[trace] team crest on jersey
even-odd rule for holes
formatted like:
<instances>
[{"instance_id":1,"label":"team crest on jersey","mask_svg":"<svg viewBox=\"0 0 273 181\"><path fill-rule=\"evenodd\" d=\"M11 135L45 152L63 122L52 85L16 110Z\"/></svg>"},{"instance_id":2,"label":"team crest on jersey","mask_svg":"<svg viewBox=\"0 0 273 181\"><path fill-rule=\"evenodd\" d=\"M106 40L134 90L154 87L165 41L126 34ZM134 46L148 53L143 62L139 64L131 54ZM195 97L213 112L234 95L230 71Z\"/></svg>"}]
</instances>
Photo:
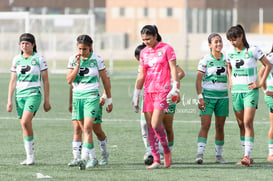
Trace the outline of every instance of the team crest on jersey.
<instances>
[{"instance_id":1,"label":"team crest on jersey","mask_svg":"<svg viewBox=\"0 0 273 181\"><path fill-rule=\"evenodd\" d=\"M36 59L32 59L31 65L32 63L32 65L36 65L37 61Z\"/></svg>"},{"instance_id":2,"label":"team crest on jersey","mask_svg":"<svg viewBox=\"0 0 273 181\"><path fill-rule=\"evenodd\" d=\"M160 49L157 53L157 54L159 57L163 55L162 51Z\"/></svg>"},{"instance_id":3,"label":"team crest on jersey","mask_svg":"<svg viewBox=\"0 0 273 181\"><path fill-rule=\"evenodd\" d=\"M244 57L247 59L249 58L249 56L248 52L246 52Z\"/></svg>"},{"instance_id":4,"label":"team crest on jersey","mask_svg":"<svg viewBox=\"0 0 273 181\"><path fill-rule=\"evenodd\" d=\"M94 67L95 63L94 65L94 61L90 61L90 67Z\"/></svg>"}]
</instances>

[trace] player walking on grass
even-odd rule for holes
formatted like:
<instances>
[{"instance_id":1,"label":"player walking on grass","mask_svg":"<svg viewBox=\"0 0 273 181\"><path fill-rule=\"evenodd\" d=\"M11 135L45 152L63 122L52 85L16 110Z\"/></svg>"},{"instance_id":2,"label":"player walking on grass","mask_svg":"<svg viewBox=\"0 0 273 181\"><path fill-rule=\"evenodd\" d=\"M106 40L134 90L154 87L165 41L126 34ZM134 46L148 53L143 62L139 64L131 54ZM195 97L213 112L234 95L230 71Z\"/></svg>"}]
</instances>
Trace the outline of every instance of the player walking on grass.
<instances>
[{"instance_id":1,"label":"player walking on grass","mask_svg":"<svg viewBox=\"0 0 273 181\"><path fill-rule=\"evenodd\" d=\"M241 25L233 26L226 33L227 38L230 42L233 47L227 53L227 63L230 87L232 95L233 108L238 124L240 131L240 136L241 144L243 149L244 155L241 161L236 164L241 164L247 166L253 163L252 151L254 143L254 132L253 123L255 114L258 104L259 92L259 88L264 85L267 77L271 69L271 65L261 50L256 46L252 46L250 47L246 39L245 32ZM257 78L257 60L260 60L264 67L264 73L258 83Z\"/></svg>"},{"instance_id":2,"label":"player walking on grass","mask_svg":"<svg viewBox=\"0 0 273 181\"><path fill-rule=\"evenodd\" d=\"M215 117L215 126L216 132L215 137L215 141L216 163L225 163L222 154L224 143L224 126L226 118L229 113L229 101L228 96L227 75L226 58L222 52L223 44L222 39L220 35L216 33L211 33L208 38L208 44L210 49L210 53L202 58L199 63L198 68L196 82L196 89L198 96L199 101L198 106L200 110L201 122L201 126L198 137L197 150L197 154L196 163L201 164L203 163L203 156L205 149L207 141L208 132L211 124L212 115L214 111Z\"/></svg>"},{"instance_id":3,"label":"player walking on grass","mask_svg":"<svg viewBox=\"0 0 273 181\"><path fill-rule=\"evenodd\" d=\"M268 132L268 146L269 152L267 160L271 162L273 161L273 68L271 68L271 70L267 78L266 83L266 84L262 86L264 93L265 93L264 98L266 103L268 107L269 112L270 124L270 128ZM273 46L269 54L267 54L267 58L271 64L272 66L273 64ZM261 79L263 76L265 69L265 68L266 67L262 66L259 72L259 78Z\"/></svg>"},{"instance_id":4,"label":"player walking on grass","mask_svg":"<svg viewBox=\"0 0 273 181\"><path fill-rule=\"evenodd\" d=\"M172 164L171 151L168 146L165 130L162 124L165 114L164 109L166 111L170 102L176 102L176 98L180 99L179 92L179 85L176 67L176 57L173 48L168 44L161 42L161 37L158 32L156 26L146 25L141 29L141 37L146 47L141 51L140 55L139 70L135 86L133 101L133 105L137 111L138 110L139 104L139 96L144 83L143 104L143 110L148 127L148 138L154 160L153 164L145 168L152 169L159 168L161 164L158 145L159 140L164 150L165 161L164 166L167 168ZM173 87L171 90L171 83L170 78L172 77L173 83Z\"/></svg>"},{"instance_id":5,"label":"player walking on grass","mask_svg":"<svg viewBox=\"0 0 273 181\"><path fill-rule=\"evenodd\" d=\"M94 53L92 48L93 40L87 35L80 35L77 39L77 44L78 54L70 57L68 65L67 82L73 85L73 96L72 103L73 101L72 114L72 120L78 120L83 127L83 143L81 153L81 159L79 163L80 170L87 168L92 168L98 164L94 147L92 133L94 120L98 116L100 99L99 95L100 77L101 77L107 97L106 102L106 108L107 112L111 112L113 107L111 95L110 84L106 71L104 63L102 59Z\"/></svg>"},{"instance_id":6,"label":"player walking on grass","mask_svg":"<svg viewBox=\"0 0 273 181\"><path fill-rule=\"evenodd\" d=\"M98 114L94 121L93 130L98 140L98 144L100 148L101 152L101 159L99 163L99 165L103 166L108 164L108 155L109 157L107 150L107 141L106 136L101 126L102 120L102 111L103 107L101 107L105 104L106 96L107 95L103 94L100 99L100 104ZM80 121L76 120L72 120L74 130L73 134L72 149L73 159L69 164L68 162L68 166L72 167L79 166L81 153L82 145L82 138L83 126ZM70 88L69 97L69 112L73 113L72 112L72 91L73 87L71 84Z\"/></svg>"},{"instance_id":7,"label":"player walking on grass","mask_svg":"<svg viewBox=\"0 0 273 181\"><path fill-rule=\"evenodd\" d=\"M44 95L44 109L47 113L51 108L49 100L49 94L48 69L46 61L37 51L37 45L36 47L35 37L29 33L25 33L20 36L19 43L21 49L21 53L14 57L11 69L11 77L9 85L8 96L7 111L11 112L13 108L12 101L12 97L15 90L15 99L17 112L17 116L20 120L20 123L22 127L24 144L26 155L26 160L20 163L23 165L32 165L35 163L34 152L34 134L32 126L32 120L35 114L38 110L41 102L41 77L43 81Z\"/></svg>"},{"instance_id":8,"label":"player walking on grass","mask_svg":"<svg viewBox=\"0 0 273 181\"><path fill-rule=\"evenodd\" d=\"M142 98L141 105L141 116L140 121L142 137L146 150L145 154L144 155L144 163L147 165L151 165L153 162L153 157L151 151L150 146L148 142L148 130L147 125L143 111L142 112L143 106L143 100ZM168 145L170 149L171 150L172 150L174 143L173 123L173 119L176 108L176 104L172 104L174 105L169 105L168 110L165 114L163 121L164 126L166 130L168 141ZM139 58L141 50L147 46L144 44L140 44L142 45L137 46L135 50L135 57L139 62ZM176 65L177 69L178 77L180 81L185 75L185 74L182 68L178 65ZM162 153L164 156L164 152L162 147L160 143L160 156L161 154L161 150L162 148Z\"/></svg>"}]
</instances>

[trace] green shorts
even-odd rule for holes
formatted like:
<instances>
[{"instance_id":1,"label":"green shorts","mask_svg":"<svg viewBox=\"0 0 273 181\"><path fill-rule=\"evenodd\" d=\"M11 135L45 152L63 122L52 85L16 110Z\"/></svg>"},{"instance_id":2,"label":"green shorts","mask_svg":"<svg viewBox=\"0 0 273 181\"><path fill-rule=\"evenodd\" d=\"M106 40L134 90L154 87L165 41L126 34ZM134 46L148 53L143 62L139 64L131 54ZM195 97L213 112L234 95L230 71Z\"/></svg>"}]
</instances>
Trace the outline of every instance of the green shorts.
<instances>
[{"instance_id":1,"label":"green shorts","mask_svg":"<svg viewBox=\"0 0 273 181\"><path fill-rule=\"evenodd\" d=\"M98 124L102 123L102 108L104 107L100 106L99 107L97 117L95 119L94 124Z\"/></svg>"},{"instance_id":2,"label":"green shorts","mask_svg":"<svg viewBox=\"0 0 273 181\"><path fill-rule=\"evenodd\" d=\"M100 100L98 95L96 98L94 98L78 99L74 98L72 102L73 105L72 110L72 120L81 120L85 118L85 117L89 117L96 118L98 114L99 108L99 102Z\"/></svg>"},{"instance_id":3,"label":"green shorts","mask_svg":"<svg viewBox=\"0 0 273 181\"><path fill-rule=\"evenodd\" d=\"M232 93L233 110L236 112L239 111L244 110L245 107L251 107L256 108L258 107L259 95L259 89L253 89L246 93Z\"/></svg>"},{"instance_id":4,"label":"green shorts","mask_svg":"<svg viewBox=\"0 0 273 181\"><path fill-rule=\"evenodd\" d=\"M214 111L215 116L223 116L228 117L229 115L229 100L228 98L220 99L216 99L208 98L204 97L204 100L206 104L206 107L205 111L201 111L200 109L200 116L205 115L212 115Z\"/></svg>"},{"instance_id":5,"label":"green shorts","mask_svg":"<svg viewBox=\"0 0 273 181\"><path fill-rule=\"evenodd\" d=\"M268 108L269 112L269 113L273 113L273 98L270 96L265 95L264 98Z\"/></svg>"},{"instance_id":6,"label":"green shorts","mask_svg":"<svg viewBox=\"0 0 273 181\"><path fill-rule=\"evenodd\" d=\"M41 95L42 94L36 95L25 97L16 97L15 103L16 101L17 116L19 119L22 118L23 112L24 111L34 112L34 116L37 111L38 110L41 103Z\"/></svg>"}]
</instances>

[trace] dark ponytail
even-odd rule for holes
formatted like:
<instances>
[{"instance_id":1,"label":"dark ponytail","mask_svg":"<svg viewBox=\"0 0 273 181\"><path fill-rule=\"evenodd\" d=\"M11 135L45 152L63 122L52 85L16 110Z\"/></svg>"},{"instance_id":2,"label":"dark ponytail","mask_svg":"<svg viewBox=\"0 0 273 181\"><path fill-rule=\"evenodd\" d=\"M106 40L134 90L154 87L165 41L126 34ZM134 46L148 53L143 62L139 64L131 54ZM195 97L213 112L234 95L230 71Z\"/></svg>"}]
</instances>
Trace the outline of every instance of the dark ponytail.
<instances>
[{"instance_id":1,"label":"dark ponytail","mask_svg":"<svg viewBox=\"0 0 273 181\"><path fill-rule=\"evenodd\" d=\"M159 33L158 34L158 30L156 26L157 25L146 25L142 28L141 33L141 34L145 34L154 36L157 35L157 41L160 42L162 41L162 39Z\"/></svg>"},{"instance_id":2,"label":"dark ponytail","mask_svg":"<svg viewBox=\"0 0 273 181\"><path fill-rule=\"evenodd\" d=\"M33 35L29 33L25 33L21 35L19 39L19 42L26 41L30 42L30 43L34 44L33 51L33 52L37 52L37 48L35 39L34 35ZM22 54L23 54L22 50L21 53Z\"/></svg>"},{"instance_id":3,"label":"dark ponytail","mask_svg":"<svg viewBox=\"0 0 273 181\"><path fill-rule=\"evenodd\" d=\"M233 26L227 31L226 36L228 40L236 39L237 38L241 36L242 35L243 35L242 40L244 45L248 50L249 46L249 45L246 39L246 37L244 29L242 26L243 25L237 24L239 25Z\"/></svg>"}]
</instances>

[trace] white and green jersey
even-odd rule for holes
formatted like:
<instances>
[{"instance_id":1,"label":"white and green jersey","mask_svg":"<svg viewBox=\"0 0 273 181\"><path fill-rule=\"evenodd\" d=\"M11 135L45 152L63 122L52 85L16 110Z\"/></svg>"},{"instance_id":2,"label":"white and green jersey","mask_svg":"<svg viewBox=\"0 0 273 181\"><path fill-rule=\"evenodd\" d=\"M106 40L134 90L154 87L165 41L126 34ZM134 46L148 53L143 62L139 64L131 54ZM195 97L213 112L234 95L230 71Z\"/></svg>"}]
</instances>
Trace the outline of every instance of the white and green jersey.
<instances>
[{"instance_id":1,"label":"white and green jersey","mask_svg":"<svg viewBox=\"0 0 273 181\"><path fill-rule=\"evenodd\" d=\"M228 51L227 52L227 63L231 64L232 70L231 76L232 80L232 88L231 92L234 93L240 93L249 92L250 90L248 89L249 83L254 82L257 80L257 60L260 60L264 55L262 51L257 47L253 46L249 48L244 48L241 52L237 52L234 47Z\"/></svg>"},{"instance_id":2,"label":"white and green jersey","mask_svg":"<svg viewBox=\"0 0 273 181\"><path fill-rule=\"evenodd\" d=\"M220 60L218 60L212 56L211 52L210 54L205 56L199 61L198 70L199 71L203 72L204 74L202 82L202 92L204 96L204 97L216 99L228 98L227 77L226 57L222 54L222 56Z\"/></svg>"},{"instance_id":3,"label":"white and green jersey","mask_svg":"<svg viewBox=\"0 0 273 181\"><path fill-rule=\"evenodd\" d=\"M266 82L267 88L268 90L273 91L273 67L272 67L270 72L267 78ZM267 55L267 58L271 64L272 66L273 64L273 53L271 53Z\"/></svg>"},{"instance_id":4,"label":"white and green jersey","mask_svg":"<svg viewBox=\"0 0 273 181\"><path fill-rule=\"evenodd\" d=\"M11 71L16 73L17 75L16 93L16 97L25 97L33 95L37 95L40 94L41 80L41 71L46 70L48 69L46 61L43 56L42 56L38 53L34 52L32 56L25 58L20 54L14 57L11 69Z\"/></svg>"},{"instance_id":5,"label":"white and green jersey","mask_svg":"<svg viewBox=\"0 0 273 181\"><path fill-rule=\"evenodd\" d=\"M98 92L100 87L100 78L99 71L105 69L105 65L103 59L92 52L88 58L89 59L83 60L81 59L80 67L77 75L75 79L72 84L73 86L73 98L81 99L90 98L96 95L94 92ZM76 66L75 55L74 55L69 58L68 69L72 69Z\"/></svg>"}]
</instances>

